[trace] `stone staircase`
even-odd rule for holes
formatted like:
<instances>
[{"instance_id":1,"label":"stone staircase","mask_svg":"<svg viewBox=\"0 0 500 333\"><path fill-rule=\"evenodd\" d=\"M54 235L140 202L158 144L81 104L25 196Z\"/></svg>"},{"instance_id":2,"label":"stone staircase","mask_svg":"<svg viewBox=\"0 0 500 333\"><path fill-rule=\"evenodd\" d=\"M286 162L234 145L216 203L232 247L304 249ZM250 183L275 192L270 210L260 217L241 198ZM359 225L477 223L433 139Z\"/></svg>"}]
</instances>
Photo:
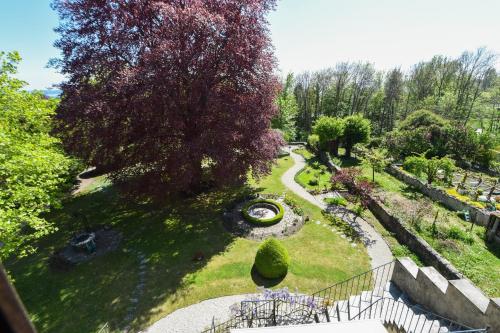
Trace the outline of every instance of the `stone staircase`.
<instances>
[{"instance_id":1,"label":"stone staircase","mask_svg":"<svg viewBox=\"0 0 500 333\"><path fill-rule=\"evenodd\" d=\"M218 325L213 324L211 328L207 329L203 333L211 333L236 332L240 329L276 326L282 326L308 324L331 323L358 321L371 321L375 320L381 322L389 332L400 333L429 333L488 332L485 328L475 329L431 312L422 306L413 302L414 295L410 298L407 293L403 292L393 280L393 275L400 276L403 267L399 258L397 261L385 264L374 269L319 291L311 295L287 295L281 298L268 299L253 301L245 301L241 303L241 312L228 321Z\"/></svg>"},{"instance_id":2,"label":"stone staircase","mask_svg":"<svg viewBox=\"0 0 500 333\"><path fill-rule=\"evenodd\" d=\"M420 306L412 303L406 294L401 291L394 283L388 282L383 288L377 291L362 291L360 294L351 296L345 300L335 301L332 306L327 307L328 315L323 312L324 320L328 322L337 321L350 321L357 320L378 319L382 321L386 327L390 327L393 332L418 332L441 333L468 330L469 328L429 312L424 309Z\"/></svg>"}]
</instances>

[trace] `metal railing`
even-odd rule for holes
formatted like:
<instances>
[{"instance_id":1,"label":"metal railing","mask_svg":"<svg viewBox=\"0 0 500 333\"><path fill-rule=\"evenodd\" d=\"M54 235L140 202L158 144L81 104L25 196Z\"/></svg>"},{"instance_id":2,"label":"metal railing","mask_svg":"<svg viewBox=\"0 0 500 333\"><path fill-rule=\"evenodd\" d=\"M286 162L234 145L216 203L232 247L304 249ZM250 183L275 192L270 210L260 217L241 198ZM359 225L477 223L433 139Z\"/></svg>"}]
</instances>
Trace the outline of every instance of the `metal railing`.
<instances>
[{"instance_id":1,"label":"metal railing","mask_svg":"<svg viewBox=\"0 0 500 333\"><path fill-rule=\"evenodd\" d=\"M359 308L362 306L361 301L362 297L358 297L359 302L349 302L349 298L365 293L364 298L369 298L371 303L374 298L377 299L385 296L386 286L391 279L394 266L394 261L392 261L368 271L323 289L313 294L314 303L320 305L317 310L318 322L327 322L331 321L332 314L330 313L335 303L335 312L333 316L338 315L338 312L347 312L352 310L352 308ZM341 300L347 300L339 304L335 302Z\"/></svg>"},{"instance_id":2,"label":"metal railing","mask_svg":"<svg viewBox=\"0 0 500 333\"><path fill-rule=\"evenodd\" d=\"M219 324L212 323L211 327L202 332L204 333L229 332L230 329L239 328L264 327L295 324L310 323L329 322L331 316L329 312L333 307L336 300L343 300L365 291L369 293L371 298L384 296L385 287L391 278L394 265L393 261L380 266L318 291L310 296L305 295L295 296L284 299L253 301L245 301L241 302L240 312L227 321ZM342 306L337 310L342 312L349 311L349 307Z\"/></svg>"},{"instance_id":3,"label":"metal railing","mask_svg":"<svg viewBox=\"0 0 500 333\"><path fill-rule=\"evenodd\" d=\"M386 324L397 325L396 332L407 333L441 332L441 327L445 332L462 333L472 333L487 332L487 329L473 329L427 311L416 305L412 305L390 298L392 291L386 287L391 280L395 262L393 261L375 268L323 289L311 295L291 295L281 299L272 299L248 301L241 301L239 311L229 320L219 324L213 322L210 328L206 329L203 333L226 333L232 329L318 323L347 320L382 318ZM415 323L414 318L419 318ZM405 317L402 323L403 313ZM378 313L378 317L374 316Z\"/></svg>"},{"instance_id":4,"label":"metal railing","mask_svg":"<svg viewBox=\"0 0 500 333\"><path fill-rule=\"evenodd\" d=\"M439 333L443 332L452 333L463 333L467 332L474 333L482 333L487 332L487 329L474 329L449 319L430 312L418 305L412 305L390 298L381 298L361 309L358 313L353 316L348 318L348 320L373 319L381 319L385 325L388 325L398 332L407 333Z\"/></svg>"}]
</instances>

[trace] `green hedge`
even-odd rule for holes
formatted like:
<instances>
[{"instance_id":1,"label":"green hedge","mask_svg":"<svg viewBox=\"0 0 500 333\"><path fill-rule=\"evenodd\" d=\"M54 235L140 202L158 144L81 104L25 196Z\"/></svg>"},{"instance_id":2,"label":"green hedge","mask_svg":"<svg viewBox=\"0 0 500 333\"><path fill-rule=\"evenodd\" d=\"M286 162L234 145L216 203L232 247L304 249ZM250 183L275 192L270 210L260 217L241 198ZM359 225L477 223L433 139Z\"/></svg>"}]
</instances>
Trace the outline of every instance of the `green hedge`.
<instances>
[{"instance_id":1,"label":"green hedge","mask_svg":"<svg viewBox=\"0 0 500 333\"><path fill-rule=\"evenodd\" d=\"M288 252L281 242L273 238L271 238L266 240L260 245L255 258L255 267L257 271L262 277L270 279L280 278L286 275L287 273L290 262L290 258Z\"/></svg>"},{"instance_id":2,"label":"green hedge","mask_svg":"<svg viewBox=\"0 0 500 333\"><path fill-rule=\"evenodd\" d=\"M273 200L265 199L255 199L245 204L242 210L243 217L249 222L259 225L269 226L277 223L282 220L284 214L284 210L283 206L279 203ZM271 218L265 219L261 219L253 217L249 215L248 210L251 206L258 203L266 203L274 205L278 208L279 211L278 214Z\"/></svg>"}]
</instances>

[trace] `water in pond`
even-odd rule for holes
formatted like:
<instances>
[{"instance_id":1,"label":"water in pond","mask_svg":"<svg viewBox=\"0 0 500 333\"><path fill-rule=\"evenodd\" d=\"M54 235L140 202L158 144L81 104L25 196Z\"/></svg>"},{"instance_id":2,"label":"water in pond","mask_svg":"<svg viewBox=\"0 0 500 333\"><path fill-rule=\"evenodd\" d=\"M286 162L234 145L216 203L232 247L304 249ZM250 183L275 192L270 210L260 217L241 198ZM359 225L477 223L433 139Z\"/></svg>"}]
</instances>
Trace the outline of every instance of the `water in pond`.
<instances>
[{"instance_id":1,"label":"water in pond","mask_svg":"<svg viewBox=\"0 0 500 333\"><path fill-rule=\"evenodd\" d=\"M268 219L273 217L277 215L276 211L268 207L261 205L253 205L255 206L251 206L248 210L248 214L252 217L262 219Z\"/></svg>"}]
</instances>

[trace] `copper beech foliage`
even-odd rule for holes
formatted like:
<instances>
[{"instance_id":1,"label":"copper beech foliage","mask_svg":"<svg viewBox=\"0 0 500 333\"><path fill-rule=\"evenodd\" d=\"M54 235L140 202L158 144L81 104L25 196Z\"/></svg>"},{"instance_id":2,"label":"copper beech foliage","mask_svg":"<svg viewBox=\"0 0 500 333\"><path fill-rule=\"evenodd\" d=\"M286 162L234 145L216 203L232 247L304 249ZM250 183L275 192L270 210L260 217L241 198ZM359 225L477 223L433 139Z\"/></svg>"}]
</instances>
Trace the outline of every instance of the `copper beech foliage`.
<instances>
[{"instance_id":1,"label":"copper beech foliage","mask_svg":"<svg viewBox=\"0 0 500 333\"><path fill-rule=\"evenodd\" d=\"M60 15L59 38L55 44L62 52L62 57L52 62L68 78L62 86L63 96L57 111L57 133L61 136L68 151L82 158L89 164L110 170L112 179L133 184L135 190L170 192L197 188L205 176L218 185L244 181L249 168L256 174L266 173L282 142L280 135L270 129L271 118L276 114L275 98L280 85L274 74L276 65L268 29L266 14L275 7L275 0L55 0L52 6Z\"/></svg>"}]
</instances>

